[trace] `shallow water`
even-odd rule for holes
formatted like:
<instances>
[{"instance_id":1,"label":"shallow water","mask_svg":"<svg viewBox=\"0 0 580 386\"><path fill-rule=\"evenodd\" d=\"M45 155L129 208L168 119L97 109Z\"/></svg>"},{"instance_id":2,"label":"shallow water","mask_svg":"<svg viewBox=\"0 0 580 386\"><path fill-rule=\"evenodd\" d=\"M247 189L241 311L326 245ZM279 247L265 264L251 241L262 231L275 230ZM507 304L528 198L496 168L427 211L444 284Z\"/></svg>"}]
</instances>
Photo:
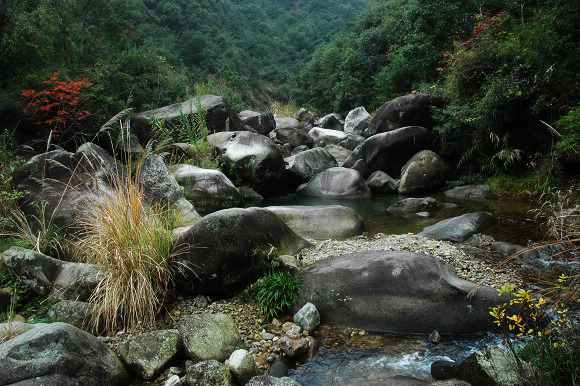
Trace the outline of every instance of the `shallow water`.
<instances>
[{"instance_id":1,"label":"shallow water","mask_svg":"<svg viewBox=\"0 0 580 386\"><path fill-rule=\"evenodd\" d=\"M349 207L357 211L364 221L366 230L371 233L400 234L421 232L424 227L432 225L441 220L471 212L487 211L495 215L498 220L496 224L484 232L498 240L526 246L530 241L540 241L544 239L538 221L534 220L534 214L530 211L535 208L534 203L529 201L481 199L464 199L447 197L441 192L428 194L409 196L389 195L374 197L370 199L346 199L303 197L294 194L272 199L267 199L256 205L261 207L270 206L303 205L309 206L320 205L341 205ZM386 210L396 201L409 197L425 197L428 196L432 197L443 203L448 203L458 205L453 208L444 208L431 212L427 219L414 214L405 217L391 214Z\"/></svg>"}]
</instances>

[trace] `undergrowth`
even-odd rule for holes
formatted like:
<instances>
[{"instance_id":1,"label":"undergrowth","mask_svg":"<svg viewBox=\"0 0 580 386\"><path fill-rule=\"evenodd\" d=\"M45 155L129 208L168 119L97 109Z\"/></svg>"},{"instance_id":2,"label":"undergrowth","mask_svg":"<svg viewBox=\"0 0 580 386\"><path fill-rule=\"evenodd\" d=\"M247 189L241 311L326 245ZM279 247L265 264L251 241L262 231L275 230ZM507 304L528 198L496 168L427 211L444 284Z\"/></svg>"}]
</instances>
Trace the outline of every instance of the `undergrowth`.
<instances>
[{"instance_id":1,"label":"undergrowth","mask_svg":"<svg viewBox=\"0 0 580 386\"><path fill-rule=\"evenodd\" d=\"M242 295L242 299L252 300L256 301L266 318L271 319L289 311L297 298L300 287L300 278L294 274L271 269L268 273L249 287Z\"/></svg>"}]
</instances>

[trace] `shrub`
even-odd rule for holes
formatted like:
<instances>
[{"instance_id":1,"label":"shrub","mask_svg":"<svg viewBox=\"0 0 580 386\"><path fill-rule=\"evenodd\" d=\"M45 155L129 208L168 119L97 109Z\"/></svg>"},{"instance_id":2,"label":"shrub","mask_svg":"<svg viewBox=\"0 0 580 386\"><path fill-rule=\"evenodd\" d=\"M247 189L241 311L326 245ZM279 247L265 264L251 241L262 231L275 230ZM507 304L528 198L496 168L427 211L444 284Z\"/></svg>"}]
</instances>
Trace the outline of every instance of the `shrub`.
<instances>
[{"instance_id":1,"label":"shrub","mask_svg":"<svg viewBox=\"0 0 580 386\"><path fill-rule=\"evenodd\" d=\"M276 271L271 271L251 286L249 292L249 296L257 301L262 311L266 317L270 319L276 317L284 312L288 312L297 297L300 286L300 280L296 275L284 272Z\"/></svg>"},{"instance_id":2,"label":"shrub","mask_svg":"<svg viewBox=\"0 0 580 386\"><path fill-rule=\"evenodd\" d=\"M128 328L141 327L145 328L153 326L155 319L171 289L173 276L170 264L176 250L172 235L178 215L171 209L147 205L142 190L128 176L116 182L115 195L109 198L105 204L96 206L86 212L87 219L83 224L87 233L79 242L86 262L98 264L104 268L105 275L89 300L95 305L92 317L93 324L98 328L100 319L104 320L104 328L108 331L113 331L119 323Z\"/></svg>"}]
</instances>

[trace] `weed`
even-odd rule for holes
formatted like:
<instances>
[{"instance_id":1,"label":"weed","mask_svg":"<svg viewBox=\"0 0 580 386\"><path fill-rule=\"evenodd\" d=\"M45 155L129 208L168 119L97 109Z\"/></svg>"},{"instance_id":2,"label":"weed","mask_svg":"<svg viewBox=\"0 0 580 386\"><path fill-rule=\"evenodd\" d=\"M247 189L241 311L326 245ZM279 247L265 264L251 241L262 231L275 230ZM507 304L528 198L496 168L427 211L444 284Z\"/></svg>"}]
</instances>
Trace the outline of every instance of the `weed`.
<instances>
[{"instance_id":1,"label":"weed","mask_svg":"<svg viewBox=\"0 0 580 386\"><path fill-rule=\"evenodd\" d=\"M129 328L144 327L153 327L155 318L171 288L173 281L173 273L170 267L171 260L177 251L171 235L179 216L171 209L147 205L141 188L128 177L115 182L115 195L105 203L88 210L83 225L87 234L79 240L79 245L84 252L86 262L98 264L105 269L105 276L95 290L89 301L94 303L93 322L98 329L100 319L104 320L104 329L111 332L120 324Z\"/></svg>"},{"instance_id":2,"label":"weed","mask_svg":"<svg viewBox=\"0 0 580 386\"><path fill-rule=\"evenodd\" d=\"M289 117L294 117L298 113L300 109L293 101L290 100L286 102L280 102L276 101L271 103L270 109L272 113L278 116Z\"/></svg>"},{"instance_id":3,"label":"weed","mask_svg":"<svg viewBox=\"0 0 580 386\"><path fill-rule=\"evenodd\" d=\"M244 296L256 300L265 316L270 319L276 317L282 313L288 311L294 303L300 287L300 280L296 275L283 272L277 272L272 270L262 278L252 285Z\"/></svg>"},{"instance_id":4,"label":"weed","mask_svg":"<svg viewBox=\"0 0 580 386\"><path fill-rule=\"evenodd\" d=\"M481 173L475 173L471 174L465 175L455 180L445 182L447 183L449 187L454 187L471 184L482 183L485 181L485 180Z\"/></svg>"}]
</instances>

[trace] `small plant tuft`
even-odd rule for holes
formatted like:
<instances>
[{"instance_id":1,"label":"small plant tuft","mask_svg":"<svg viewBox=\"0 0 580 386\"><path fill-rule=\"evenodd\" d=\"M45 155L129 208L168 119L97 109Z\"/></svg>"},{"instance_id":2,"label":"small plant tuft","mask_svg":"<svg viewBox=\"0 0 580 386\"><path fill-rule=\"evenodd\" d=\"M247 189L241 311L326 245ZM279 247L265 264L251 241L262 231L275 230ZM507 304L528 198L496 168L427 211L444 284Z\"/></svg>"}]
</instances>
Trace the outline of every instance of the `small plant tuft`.
<instances>
[{"instance_id":1,"label":"small plant tuft","mask_svg":"<svg viewBox=\"0 0 580 386\"><path fill-rule=\"evenodd\" d=\"M245 296L256 300L265 316L269 319L275 318L285 312L289 311L291 307L294 303L299 291L300 285L300 281L299 277L293 274L279 271L272 270L250 287Z\"/></svg>"}]
</instances>

